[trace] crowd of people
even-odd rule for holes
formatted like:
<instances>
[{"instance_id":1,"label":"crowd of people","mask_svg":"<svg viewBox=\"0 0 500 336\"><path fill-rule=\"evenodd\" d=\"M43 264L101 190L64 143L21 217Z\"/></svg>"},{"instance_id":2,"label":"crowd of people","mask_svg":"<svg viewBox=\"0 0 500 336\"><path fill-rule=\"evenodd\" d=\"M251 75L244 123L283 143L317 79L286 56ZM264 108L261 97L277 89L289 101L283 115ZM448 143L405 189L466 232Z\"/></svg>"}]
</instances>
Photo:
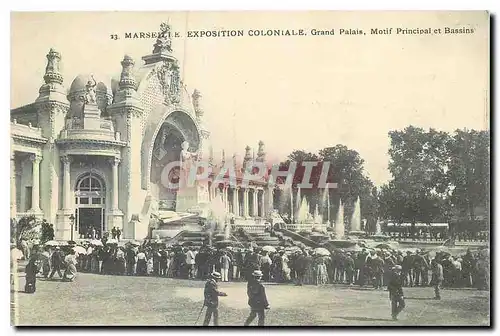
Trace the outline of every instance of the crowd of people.
<instances>
[{"instance_id":1,"label":"crowd of people","mask_svg":"<svg viewBox=\"0 0 500 336\"><path fill-rule=\"evenodd\" d=\"M443 231L433 231L429 232L420 230L413 234L409 231L399 232L384 232L384 235L388 236L391 239L397 241L407 240L420 241L445 241L450 239L450 235L447 230ZM460 232L455 234L454 237L455 241L462 242L489 242L489 236L488 232L470 232Z\"/></svg>"},{"instance_id":2,"label":"crowd of people","mask_svg":"<svg viewBox=\"0 0 500 336\"><path fill-rule=\"evenodd\" d=\"M147 276L156 276L173 278L206 280L213 271L221 273L221 282L249 280L252 271L262 270L264 282L291 283L298 285L320 285L332 283L375 287L381 289L387 287L390 270L396 265L402 266L403 286L431 286L432 259L443 267L443 287L472 287L482 289L489 289L489 256L486 249L474 252L468 250L465 254L452 256L449 252L442 251L437 253L419 250L405 252L398 250L365 248L358 252L352 252L341 249L329 252L322 249L290 247L238 248L229 247L217 248L210 246L166 246L160 243L148 242L140 243L128 243L122 246L115 244L94 244L87 242L75 247L55 247L46 246L31 256L41 261L39 269L46 278L53 278L55 271L62 277L61 272L66 266L64 259L66 255L75 254L76 271L110 275Z\"/></svg>"}]
</instances>

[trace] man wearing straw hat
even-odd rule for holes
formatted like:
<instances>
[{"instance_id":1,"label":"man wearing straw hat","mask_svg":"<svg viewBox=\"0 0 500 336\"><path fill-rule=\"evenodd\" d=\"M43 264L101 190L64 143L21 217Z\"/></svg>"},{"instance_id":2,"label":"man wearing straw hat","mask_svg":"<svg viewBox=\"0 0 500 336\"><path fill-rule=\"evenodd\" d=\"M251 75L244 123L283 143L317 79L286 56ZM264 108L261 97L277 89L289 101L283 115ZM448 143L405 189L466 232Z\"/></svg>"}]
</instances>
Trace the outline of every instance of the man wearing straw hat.
<instances>
[{"instance_id":1,"label":"man wearing straw hat","mask_svg":"<svg viewBox=\"0 0 500 336\"><path fill-rule=\"evenodd\" d=\"M260 282L262 278L263 274L261 270L255 270L252 274L252 279L248 282L247 287L248 303L251 309L251 312L249 316L245 321L244 326L248 326L254 320L257 315L258 317L258 326L264 326L265 322L265 309L270 309L267 299L264 286Z\"/></svg>"},{"instance_id":2,"label":"man wearing straw hat","mask_svg":"<svg viewBox=\"0 0 500 336\"><path fill-rule=\"evenodd\" d=\"M218 326L218 312L219 296L227 296L227 294L218 290L217 281L221 279L221 274L218 272L212 272L209 279L206 283L204 291L204 304L207 308L203 326L208 326L213 315L214 326Z\"/></svg>"}]
</instances>

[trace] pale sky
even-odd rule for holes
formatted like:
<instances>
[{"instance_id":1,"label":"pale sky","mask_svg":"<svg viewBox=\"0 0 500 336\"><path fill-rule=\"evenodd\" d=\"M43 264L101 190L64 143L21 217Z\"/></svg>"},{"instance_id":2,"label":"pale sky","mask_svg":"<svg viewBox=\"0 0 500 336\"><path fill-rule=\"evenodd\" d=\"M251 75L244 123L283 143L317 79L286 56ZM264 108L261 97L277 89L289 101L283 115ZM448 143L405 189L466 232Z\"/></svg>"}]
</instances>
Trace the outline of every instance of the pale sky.
<instances>
[{"instance_id":1,"label":"pale sky","mask_svg":"<svg viewBox=\"0 0 500 336\"><path fill-rule=\"evenodd\" d=\"M110 13L16 13L12 15L11 83L11 108L34 102L43 81L47 53L52 46L62 54L62 72L66 89L79 73L93 73L98 81L109 82L111 77L118 78L124 53L136 58L136 67L141 64L140 57L151 53L155 39L124 39L125 32L157 31L161 22L169 20L173 31L179 32L183 38L174 39L173 48L182 68L182 78L192 92L195 87L202 92L206 120L216 155L224 148L228 158L236 150L241 157L247 144L256 151L258 140L264 140L268 157L283 158L296 148L314 151L341 143L358 151L365 162L366 172L377 186L391 178L387 170L389 142L388 131L412 125L449 131L459 128L488 129L489 101L489 25L487 12L189 12L136 12ZM475 34L447 35L370 35L370 28L403 28L475 28ZM187 30L243 29L246 36L233 38L185 38ZM246 33L249 29L304 29L308 36L270 37L249 37ZM313 29L337 29L336 36L312 36L309 31ZM367 35L337 35L340 28L363 29ZM115 41L110 39L110 34L117 34L121 38Z\"/></svg>"}]
</instances>

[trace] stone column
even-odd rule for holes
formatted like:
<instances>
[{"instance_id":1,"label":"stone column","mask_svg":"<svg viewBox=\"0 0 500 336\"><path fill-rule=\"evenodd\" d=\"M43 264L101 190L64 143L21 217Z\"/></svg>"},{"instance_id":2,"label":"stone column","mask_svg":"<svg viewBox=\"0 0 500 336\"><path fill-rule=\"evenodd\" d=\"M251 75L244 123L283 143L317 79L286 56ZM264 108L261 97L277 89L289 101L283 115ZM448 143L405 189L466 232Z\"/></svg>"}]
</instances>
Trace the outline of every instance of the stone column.
<instances>
[{"instance_id":1,"label":"stone column","mask_svg":"<svg viewBox=\"0 0 500 336\"><path fill-rule=\"evenodd\" d=\"M244 217L248 217L249 214L248 209L249 211L248 202L248 195L249 189L245 188L244 190L243 205L243 213Z\"/></svg>"},{"instance_id":2,"label":"stone column","mask_svg":"<svg viewBox=\"0 0 500 336\"><path fill-rule=\"evenodd\" d=\"M63 193L62 198L63 202L62 205L62 209L66 210L70 208L71 183L70 176L70 170L71 158L68 156L62 156L61 159L63 163Z\"/></svg>"},{"instance_id":3,"label":"stone column","mask_svg":"<svg viewBox=\"0 0 500 336\"><path fill-rule=\"evenodd\" d=\"M232 200L233 208L233 213L235 216L239 216L238 201L238 197L239 189L235 187L236 188L233 188Z\"/></svg>"},{"instance_id":4,"label":"stone column","mask_svg":"<svg viewBox=\"0 0 500 336\"><path fill-rule=\"evenodd\" d=\"M252 216L255 217L259 216L258 215L258 202L257 197L258 193L258 189L254 188L253 191L252 201L253 203L253 212Z\"/></svg>"},{"instance_id":5,"label":"stone column","mask_svg":"<svg viewBox=\"0 0 500 336\"><path fill-rule=\"evenodd\" d=\"M31 212L41 212L40 205L40 163L43 158L39 155L34 154L30 158L33 164L32 169L32 207Z\"/></svg>"},{"instance_id":6,"label":"stone column","mask_svg":"<svg viewBox=\"0 0 500 336\"><path fill-rule=\"evenodd\" d=\"M120 158L115 157L110 160L112 165L112 177L113 181L112 182L113 186L112 193L112 210L117 210L119 207L119 189L118 170L118 166L120 162Z\"/></svg>"},{"instance_id":7,"label":"stone column","mask_svg":"<svg viewBox=\"0 0 500 336\"><path fill-rule=\"evenodd\" d=\"M10 218L16 218L17 212L17 201L16 180L16 176L15 155L15 151L12 151L10 157L10 172L11 176L10 205Z\"/></svg>"},{"instance_id":8,"label":"stone column","mask_svg":"<svg viewBox=\"0 0 500 336\"><path fill-rule=\"evenodd\" d=\"M227 212L229 208L228 195L228 186L226 185L224 185L223 192L223 198L224 204L226 211Z\"/></svg>"},{"instance_id":9,"label":"stone column","mask_svg":"<svg viewBox=\"0 0 500 336\"><path fill-rule=\"evenodd\" d=\"M260 196L259 200L260 208L260 217L266 217L265 215L264 198L264 194L265 192L262 188L259 192Z\"/></svg>"}]
</instances>

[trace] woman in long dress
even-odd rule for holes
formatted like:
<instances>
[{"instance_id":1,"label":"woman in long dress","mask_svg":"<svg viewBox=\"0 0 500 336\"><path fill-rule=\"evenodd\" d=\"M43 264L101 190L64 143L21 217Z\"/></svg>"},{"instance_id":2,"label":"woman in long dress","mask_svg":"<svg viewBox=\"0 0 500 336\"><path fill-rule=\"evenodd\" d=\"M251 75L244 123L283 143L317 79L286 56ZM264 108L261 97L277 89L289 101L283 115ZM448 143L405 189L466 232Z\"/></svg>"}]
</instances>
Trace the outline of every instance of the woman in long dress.
<instances>
[{"instance_id":1,"label":"woman in long dress","mask_svg":"<svg viewBox=\"0 0 500 336\"><path fill-rule=\"evenodd\" d=\"M167 264L167 269L166 276L169 278L173 278L174 276L174 256L175 256L174 252L170 251L167 251L168 255Z\"/></svg>"},{"instance_id":2,"label":"woman in long dress","mask_svg":"<svg viewBox=\"0 0 500 336\"><path fill-rule=\"evenodd\" d=\"M288 264L289 263L289 259L287 255L284 252L281 256L282 268L282 274L283 280L284 282L288 282L291 280L290 273L291 271Z\"/></svg>"},{"instance_id":3,"label":"woman in long dress","mask_svg":"<svg viewBox=\"0 0 500 336\"><path fill-rule=\"evenodd\" d=\"M147 275L147 263L146 254L145 254L143 249L139 249L139 253L137 255L137 269L136 274L139 276L143 276Z\"/></svg>"},{"instance_id":4,"label":"woman in long dress","mask_svg":"<svg viewBox=\"0 0 500 336\"><path fill-rule=\"evenodd\" d=\"M72 281L75 279L77 272L76 266L77 264L76 252L74 250L70 250L69 254L65 257L64 261L66 265L66 269L62 280L65 281Z\"/></svg>"},{"instance_id":5,"label":"woman in long dress","mask_svg":"<svg viewBox=\"0 0 500 336\"><path fill-rule=\"evenodd\" d=\"M36 274L38 273L38 269L37 260L35 256L31 257L25 269L26 276L25 277L26 282L25 285L25 293L35 293L36 289Z\"/></svg>"},{"instance_id":6,"label":"woman in long dress","mask_svg":"<svg viewBox=\"0 0 500 336\"><path fill-rule=\"evenodd\" d=\"M119 275L125 275L126 268L125 263L125 253L123 248L121 247L119 247L116 252L116 274Z\"/></svg>"},{"instance_id":7,"label":"woman in long dress","mask_svg":"<svg viewBox=\"0 0 500 336\"><path fill-rule=\"evenodd\" d=\"M91 253L91 273L95 273L97 274L100 272L99 267L99 263L98 256L100 248L101 247L95 246L97 247L94 247Z\"/></svg>"},{"instance_id":8,"label":"woman in long dress","mask_svg":"<svg viewBox=\"0 0 500 336\"><path fill-rule=\"evenodd\" d=\"M328 276L326 264L326 257L322 256L317 256L314 261L315 267L316 279L315 284L318 285L323 285L328 283Z\"/></svg>"},{"instance_id":9,"label":"woman in long dress","mask_svg":"<svg viewBox=\"0 0 500 336\"><path fill-rule=\"evenodd\" d=\"M306 250L305 253L305 272L303 284L308 285L314 284L315 283L314 278L314 274L313 259L311 255Z\"/></svg>"},{"instance_id":10,"label":"woman in long dress","mask_svg":"<svg viewBox=\"0 0 500 336\"><path fill-rule=\"evenodd\" d=\"M44 278L48 278L48 276L50 272L51 267L50 264L50 252L48 251L49 247L45 247L43 252L41 255L42 269L42 273L44 277Z\"/></svg>"}]
</instances>

